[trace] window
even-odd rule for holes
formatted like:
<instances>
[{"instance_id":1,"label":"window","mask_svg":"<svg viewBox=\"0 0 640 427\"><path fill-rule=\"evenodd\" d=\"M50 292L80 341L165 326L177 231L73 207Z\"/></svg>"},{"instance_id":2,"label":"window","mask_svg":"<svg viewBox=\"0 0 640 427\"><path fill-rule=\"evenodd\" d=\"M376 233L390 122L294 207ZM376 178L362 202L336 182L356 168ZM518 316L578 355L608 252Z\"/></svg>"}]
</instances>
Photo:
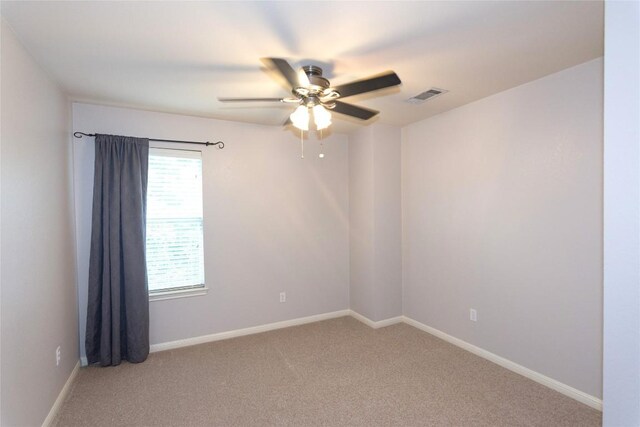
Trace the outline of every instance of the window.
<instances>
[{"instance_id":1,"label":"window","mask_svg":"<svg viewBox=\"0 0 640 427\"><path fill-rule=\"evenodd\" d=\"M203 294L205 290L204 279L202 184L202 166L201 153L196 151L150 148L149 161L147 201L146 250L149 292L152 299L163 299L163 297L189 296L193 294Z\"/></svg>"}]
</instances>

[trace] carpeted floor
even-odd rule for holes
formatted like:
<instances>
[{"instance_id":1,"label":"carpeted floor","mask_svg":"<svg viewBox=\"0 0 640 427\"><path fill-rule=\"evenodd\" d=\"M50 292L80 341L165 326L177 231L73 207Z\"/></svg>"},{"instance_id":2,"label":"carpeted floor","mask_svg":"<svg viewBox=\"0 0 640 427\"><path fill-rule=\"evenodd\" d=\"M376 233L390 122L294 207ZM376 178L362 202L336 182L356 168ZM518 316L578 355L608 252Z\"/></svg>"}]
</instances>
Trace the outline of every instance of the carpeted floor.
<instances>
[{"instance_id":1,"label":"carpeted floor","mask_svg":"<svg viewBox=\"0 0 640 427\"><path fill-rule=\"evenodd\" d=\"M136 426L147 425L198 426L259 426L274 425L307 426L593 426L601 425L601 413L536 383L405 324L374 330L349 316L316 323L153 354L143 364L127 364L109 368L91 367L82 369L56 420L56 426Z\"/></svg>"}]
</instances>

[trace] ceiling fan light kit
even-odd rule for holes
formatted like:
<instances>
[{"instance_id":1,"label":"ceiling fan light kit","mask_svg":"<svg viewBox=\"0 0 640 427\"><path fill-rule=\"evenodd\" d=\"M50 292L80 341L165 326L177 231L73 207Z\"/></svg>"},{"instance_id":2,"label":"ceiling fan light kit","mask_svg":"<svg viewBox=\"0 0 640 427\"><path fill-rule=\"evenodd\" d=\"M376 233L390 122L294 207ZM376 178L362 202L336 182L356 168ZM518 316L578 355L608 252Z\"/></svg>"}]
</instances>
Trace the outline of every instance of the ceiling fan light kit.
<instances>
[{"instance_id":1,"label":"ceiling fan light kit","mask_svg":"<svg viewBox=\"0 0 640 427\"><path fill-rule=\"evenodd\" d=\"M308 107L304 106L305 105L301 105L296 108L296 110L290 115L290 119L293 125L297 128L304 131L309 131L309 116Z\"/></svg>"},{"instance_id":2,"label":"ceiling fan light kit","mask_svg":"<svg viewBox=\"0 0 640 427\"><path fill-rule=\"evenodd\" d=\"M331 118L332 120L331 114L323 106L318 104L313 107L313 112L315 125L317 130L322 130L327 128L332 124ZM294 125L295 127L295 122Z\"/></svg>"}]
</instances>

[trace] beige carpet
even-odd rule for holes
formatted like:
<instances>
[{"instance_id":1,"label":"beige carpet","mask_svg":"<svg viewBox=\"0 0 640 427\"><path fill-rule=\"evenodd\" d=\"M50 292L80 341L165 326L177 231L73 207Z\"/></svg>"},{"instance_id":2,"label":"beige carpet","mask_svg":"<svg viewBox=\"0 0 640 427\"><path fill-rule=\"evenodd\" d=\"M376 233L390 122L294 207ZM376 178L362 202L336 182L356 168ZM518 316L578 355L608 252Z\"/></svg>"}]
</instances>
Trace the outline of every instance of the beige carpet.
<instances>
[{"instance_id":1,"label":"beige carpet","mask_svg":"<svg viewBox=\"0 0 640 427\"><path fill-rule=\"evenodd\" d=\"M90 367L81 370L73 388L56 421L58 426L114 426L127 425L218 426L279 425L302 426L483 426L594 426L602 424L600 413L567 397L405 324L374 330L349 317L153 354L142 364L125 364L109 368Z\"/></svg>"}]
</instances>

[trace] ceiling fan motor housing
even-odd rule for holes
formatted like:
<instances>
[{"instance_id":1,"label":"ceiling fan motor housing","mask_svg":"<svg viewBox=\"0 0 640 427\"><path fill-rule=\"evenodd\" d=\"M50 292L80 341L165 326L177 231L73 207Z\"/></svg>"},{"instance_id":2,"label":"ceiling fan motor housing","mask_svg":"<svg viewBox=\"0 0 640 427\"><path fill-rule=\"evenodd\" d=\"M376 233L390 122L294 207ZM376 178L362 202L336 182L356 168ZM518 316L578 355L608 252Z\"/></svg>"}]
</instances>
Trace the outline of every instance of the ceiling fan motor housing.
<instances>
[{"instance_id":1,"label":"ceiling fan motor housing","mask_svg":"<svg viewBox=\"0 0 640 427\"><path fill-rule=\"evenodd\" d=\"M310 85L306 87L299 87L293 88L293 93L301 99L303 105L310 107L320 104L325 105L325 107L332 108L331 101L335 100L339 95L336 91L330 88L330 82L322 76L323 71L320 67L313 65L308 65L301 68L306 75Z\"/></svg>"},{"instance_id":2,"label":"ceiling fan motor housing","mask_svg":"<svg viewBox=\"0 0 640 427\"><path fill-rule=\"evenodd\" d=\"M330 82L325 78L321 76L323 71L320 67L312 65L302 66L302 70L304 71L308 78L310 85L308 89L312 92L316 92L318 93L325 89L329 88Z\"/></svg>"}]
</instances>

